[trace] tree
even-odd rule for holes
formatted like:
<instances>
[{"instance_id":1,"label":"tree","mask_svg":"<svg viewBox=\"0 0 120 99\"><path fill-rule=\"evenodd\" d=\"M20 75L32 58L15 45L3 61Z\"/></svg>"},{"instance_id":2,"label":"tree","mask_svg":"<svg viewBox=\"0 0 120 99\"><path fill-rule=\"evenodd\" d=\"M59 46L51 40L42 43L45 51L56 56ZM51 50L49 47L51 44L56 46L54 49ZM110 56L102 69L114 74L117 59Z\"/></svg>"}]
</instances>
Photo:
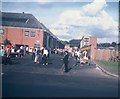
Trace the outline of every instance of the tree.
<instances>
[{"instance_id":1,"label":"tree","mask_svg":"<svg viewBox=\"0 0 120 99\"><path fill-rule=\"evenodd\" d=\"M112 42L111 46L114 47L117 45L116 42Z\"/></svg>"},{"instance_id":2,"label":"tree","mask_svg":"<svg viewBox=\"0 0 120 99\"><path fill-rule=\"evenodd\" d=\"M67 41L62 41L61 40L62 44L66 45L64 44L69 44L69 42Z\"/></svg>"},{"instance_id":3,"label":"tree","mask_svg":"<svg viewBox=\"0 0 120 99\"><path fill-rule=\"evenodd\" d=\"M97 47L107 48L108 47L114 47L118 44L115 42L111 42L113 43L101 43L97 44Z\"/></svg>"},{"instance_id":4,"label":"tree","mask_svg":"<svg viewBox=\"0 0 120 99\"><path fill-rule=\"evenodd\" d=\"M4 43L5 47L6 45L11 43L10 40L6 39L5 38Z\"/></svg>"},{"instance_id":5,"label":"tree","mask_svg":"<svg viewBox=\"0 0 120 99\"><path fill-rule=\"evenodd\" d=\"M73 39L69 41L70 46L73 47L79 47L80 45L80 41L82 40L77 39Z\"/></svg>"}]
</instances>

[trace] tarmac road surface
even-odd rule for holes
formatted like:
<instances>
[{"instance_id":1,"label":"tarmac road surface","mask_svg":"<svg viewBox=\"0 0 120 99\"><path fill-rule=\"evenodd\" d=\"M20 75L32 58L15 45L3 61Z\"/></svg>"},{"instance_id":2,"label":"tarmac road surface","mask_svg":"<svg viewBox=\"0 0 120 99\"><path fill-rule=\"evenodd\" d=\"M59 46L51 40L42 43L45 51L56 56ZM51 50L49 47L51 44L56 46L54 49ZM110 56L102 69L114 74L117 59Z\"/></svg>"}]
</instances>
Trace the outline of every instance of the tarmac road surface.
<instances>
[{"instance_id":1,"label":"tarmac road surface","mask_svg":"<svg viewBox=\"0 0 120 99\"><path fill-rule=\"evenodd\" d=\"M67 73L64 72L63 64L61 58L64 56L52 54L48 62L49 63L47 66L43 66L42 63L38 64L34 63L31 59L30 55L20 58L13 59L14 64L12 65L3 65L2 68L2 93L3 97L118 97L118 78L110 76L104 73L98 68L93 64L90 66L84 65L80 65L74 66L75 62L74 58L70 58L69 63L69 68L73 68Z\"/></svg>"}]
</instances>

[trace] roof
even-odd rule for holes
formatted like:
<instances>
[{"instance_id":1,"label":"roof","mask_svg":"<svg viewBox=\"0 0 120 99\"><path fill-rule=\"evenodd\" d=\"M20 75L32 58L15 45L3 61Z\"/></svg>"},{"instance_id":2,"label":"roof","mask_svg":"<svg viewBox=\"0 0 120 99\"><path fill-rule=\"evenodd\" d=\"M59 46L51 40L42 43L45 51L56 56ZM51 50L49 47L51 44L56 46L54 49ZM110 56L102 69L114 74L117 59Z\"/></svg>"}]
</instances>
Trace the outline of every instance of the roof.
<instances>
[{"instance_id":1,"label":"roof","mask_svg":"<svg viewBox=\"0 0 120 99\"><path fill-rule=\"evenodd\" d=\"M1 13L0 11L0 23L3 23L1 24L0 25L1 26L8 26L17 27L32 28L42 29L48 33L53 37L59 41L59 40L49 29L48 30L44 24L39 22L32 14L24 13L17 13L7 12L3 12Z\"/></svg>"},{"instance_id":2,"label":"roof","mask_svg":"<svg viewBox=\"0 0 120 99\"><path fill-rule=\"evenodd\" d=\"M47 28L46 27L43 23L40 23L42 28L43 28L43 30L50 34L50 35L59 41L59 39Z\"/></svg>"},{"instance_id":3,"label":"roof","mask_svg":"<svg viewBox=\"0 0 120 99\"><path fill-rule=\"evenodd\" d=\"M25 13L16 13L6 12L2 12L0 15L0 22L2 22L2 26L7 26L18 27L33 28L37 28L42 29L42 28L39 21L31 14Z\"/></svg>"}]
</instances>

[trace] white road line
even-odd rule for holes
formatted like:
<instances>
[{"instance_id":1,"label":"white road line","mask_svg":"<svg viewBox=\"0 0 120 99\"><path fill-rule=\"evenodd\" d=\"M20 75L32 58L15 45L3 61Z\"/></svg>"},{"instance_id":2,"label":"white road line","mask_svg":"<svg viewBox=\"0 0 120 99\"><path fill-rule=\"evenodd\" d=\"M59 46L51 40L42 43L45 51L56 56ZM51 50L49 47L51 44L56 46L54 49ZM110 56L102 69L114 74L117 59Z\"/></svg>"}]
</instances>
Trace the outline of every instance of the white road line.
<instances>
[{"instance_id":1,"label":"white road line","mask_svg":"<svg viewBox=\"0 0 120 99\"><path fill-rule=\"evenodd\" d=\"M96 68L97 70L101 70L97 67Z\"/></svg>"},{"instance_id":2,"label":"white road line","mask_svg":"<svg viewBox=\"0 0 120 99\"><path fill-rule=\"evenodd\" d=\"M61 68L61 70L64 70L64 63Z\"/></svg>"}]
</instances>

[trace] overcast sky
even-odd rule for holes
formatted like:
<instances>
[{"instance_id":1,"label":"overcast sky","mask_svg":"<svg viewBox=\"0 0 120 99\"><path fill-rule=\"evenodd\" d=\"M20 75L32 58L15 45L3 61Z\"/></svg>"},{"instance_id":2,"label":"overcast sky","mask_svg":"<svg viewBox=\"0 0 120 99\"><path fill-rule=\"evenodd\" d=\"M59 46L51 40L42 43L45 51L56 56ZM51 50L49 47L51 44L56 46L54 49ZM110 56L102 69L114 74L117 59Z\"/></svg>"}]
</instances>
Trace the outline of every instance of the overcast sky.
<instances>
[{"instance_id":1,"label":"overcast sky","mask_svg":"<svg viewBox=\"0 0 120 99\"><path fill-rule=\"evenodd\" d=\"M36 18L44 24L50 29L52 33L56 35L59 39L68 41L72 39L81 39L82 36L96 36L98 39L98 43L107 42L114 42L118 41L118 15L119 11L118 4L118 0L64 0L64 2L58 2L58 0L46 0L42 1L38 0L34 0L28 1L30 0L24 0L24 2L20 2L23 0L15 0L18 2L14 2L14 0L4 0L4 2L2 2L2 11L7 12L15 12L20 13L22 12L29 13L33 14Z\"/></svg>"}]
</instances>

